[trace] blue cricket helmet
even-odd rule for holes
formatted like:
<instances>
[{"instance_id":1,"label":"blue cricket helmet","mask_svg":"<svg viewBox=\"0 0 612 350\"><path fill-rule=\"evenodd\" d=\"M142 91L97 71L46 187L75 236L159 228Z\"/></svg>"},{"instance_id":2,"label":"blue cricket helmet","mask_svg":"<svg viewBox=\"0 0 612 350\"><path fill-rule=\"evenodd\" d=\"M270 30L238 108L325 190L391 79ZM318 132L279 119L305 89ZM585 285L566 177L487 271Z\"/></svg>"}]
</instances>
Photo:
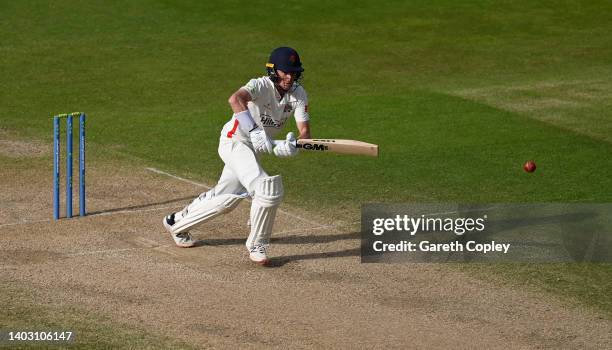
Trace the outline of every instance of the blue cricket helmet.
<instances>
[{"instance_id":1,"label":"blue cricket helmet","mask_svg":"<svg viewBox=\"0 0 612 350\"><path fill-rule=\"evenodd\" d=\"M295 49L288 47L280 47L273 50L266 65L267 70L268 74L273 81L277 80L276 70L280 70L284 72L298 72L296 80L300 78L302 72L304 71L299 55Z\"/></svg>"}]
</instances>

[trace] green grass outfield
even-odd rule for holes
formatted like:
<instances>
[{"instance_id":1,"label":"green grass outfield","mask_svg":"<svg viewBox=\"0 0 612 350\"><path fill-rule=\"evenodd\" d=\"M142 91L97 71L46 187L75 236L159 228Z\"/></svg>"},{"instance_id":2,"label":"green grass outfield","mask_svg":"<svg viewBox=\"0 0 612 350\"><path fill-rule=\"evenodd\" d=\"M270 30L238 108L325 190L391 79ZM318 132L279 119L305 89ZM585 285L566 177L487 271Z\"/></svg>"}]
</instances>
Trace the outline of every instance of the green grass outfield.
<instances>
[{"instance_id":1,"label":"green grass outfield","mask_svg":"<svg viewBox=\"0 0 612 350\"><path fill-rule=\"evenodd\" d=\"M230 116L227 97L250 78L262 75L267 55L276 46L289 45L299 49L306 70L304 84L309 94L314 137L358 139L380 144L381 155L378 159L305 153L293 160L264 159L269 173L282 173L287 193L286 202L315 211L337 209L356 216L362 202L448 201L463 202L612 202L612 4L608 1L469 1L463 2L445 1L341 1L227 2L177 1L55 1L0 1L0 65L4 76L0 98L0 129L51 142L51 113L87 111L91 161L109 157L133 161L214 183L222 167L216 151L219 129ZM482 270L507 275L512 282L528 284L602 309L612 315L611 265L592 265L569 268L565 265L540 265L527 267L517 266L482 266ZM533 158L539 166L535 174L523 173L522 163ZM568 282L560 289L555 283L560 280Z\"/></svg>"}]
</instances>

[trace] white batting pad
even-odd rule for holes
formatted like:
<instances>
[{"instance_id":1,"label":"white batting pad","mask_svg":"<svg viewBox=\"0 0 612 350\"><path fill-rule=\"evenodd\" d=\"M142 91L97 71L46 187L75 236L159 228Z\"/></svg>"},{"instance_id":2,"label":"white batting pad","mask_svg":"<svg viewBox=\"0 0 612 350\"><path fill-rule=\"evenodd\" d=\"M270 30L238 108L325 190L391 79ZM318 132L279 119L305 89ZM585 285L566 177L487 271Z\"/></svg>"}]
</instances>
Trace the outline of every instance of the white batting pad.
<instances>
[{"instance_id":1,"label":"white batting pad","mask_svg":"<svg viewBox=\"0 0 612 350\"><path fill-rule=\"evenodd\" d=\"M255 192L252 203L250 213L251 231L246 243L247 248L250 249L259 244L269 244L270 235L271 235L277 209L282 200L283 194L283 189L282 180L280 175L269 177L264 177L260 179L255 188Z\"/></svg>"},{"instance_id":2,"label":"white batting pad","mask_svg":"<svg viewBox=\"0 0 612 350\"><path fill-rule=\"evenodd\" d=\"M182 216L172 227L172 233L177 234L188 230L196 226L212 219L217 216L231 211L236 208L240 201L248 196L248 194L234 195L236 194L219 194L221 195L209 196L202 196L193 202L183 211Z\"/></svg>"}]
</instances>

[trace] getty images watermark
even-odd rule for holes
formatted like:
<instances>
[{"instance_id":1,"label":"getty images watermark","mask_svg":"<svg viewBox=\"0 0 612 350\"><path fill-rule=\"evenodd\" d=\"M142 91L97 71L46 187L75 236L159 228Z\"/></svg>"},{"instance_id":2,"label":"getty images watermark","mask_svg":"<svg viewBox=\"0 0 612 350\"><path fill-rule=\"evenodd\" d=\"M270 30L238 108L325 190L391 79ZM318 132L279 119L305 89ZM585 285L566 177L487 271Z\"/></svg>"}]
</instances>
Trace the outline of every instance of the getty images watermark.
<instances>
[{"instance_id":1,"label":"getty images watermark","mask_svg":"<svg viewBox=\"0 0 612 350\"><path fill-rule=\"evenodd\" d=\"M362 262L561 262L579 261L612 262L612 204L367 204L362 207L361 254Z\"/></svg>"},{"instance_id":2,"label":"getty images watermark","mask_svg":"<svg viewBox=\"0 0 612 350\"><path fill-rule=\"evenodd\" d=\"M404 232L410 236L414 236L418 233L427 233L440 232L453 233L460 236L466 233L483 232L486 228L485 224L487 217L486 213L483 217L452 218L428 217L424 215L415 218L408 215L398 215L393 218L374 218L372 225L372 233L378 237L388 231L397 232ZM414 252L418 251L427 252L445 251L448 252L461 252L465 251L486 253L494 251L502 251L506 254L510 247L511 243L496 243L493 240L489 243L479 243L472 240L464 242L457 240L445 243L433 243L427 240L414 241L402 240L397 243L386 243L382 240L378 240L373 243L372 249L377 252L384 252L389 251L393 252L406 251Z\"/></svg>"}]
</instances>

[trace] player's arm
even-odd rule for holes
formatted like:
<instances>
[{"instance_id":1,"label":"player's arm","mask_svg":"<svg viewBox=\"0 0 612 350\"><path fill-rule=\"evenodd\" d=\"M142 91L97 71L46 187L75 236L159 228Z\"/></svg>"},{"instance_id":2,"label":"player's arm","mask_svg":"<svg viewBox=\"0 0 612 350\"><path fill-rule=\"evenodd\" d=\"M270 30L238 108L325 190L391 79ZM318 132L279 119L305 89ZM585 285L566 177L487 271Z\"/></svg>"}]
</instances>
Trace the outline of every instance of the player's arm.
<instances>
[{"instance_id":1,"label":"player's arm","mask_svg":"<svg viewBox=\"0 0 612 350\"><path fill-rule=\"evenodd\" d=\"M306 93L303 89L299 89L300 94L296 108L294 114L295 119L297 128L299 133L299 139L310 139L311 137L310 125L309 121L310 119L308 111L308 101Z\"/></svg>"},{"instance_id":2,"label":"player's arm","mask_svg":"<svg viewBox=\"0 0 612 350\"><path fill-rule=\"evenodd\" d=\"M310 130L309 121L304 121L300 122L296 122L299 133L299 139L310 139L311 137Z\"/></svg>"},{"instance_id":3,"label":"player's arm","mask_svg":"<svg viewBox=\"0 0 612 350\"><path fill-rule=\"evenodd\" d=\"M267 135L262 127L256 124L248 109L248 102L252 100L251 94L245 88L241 88L231 95L228 101L234 113L234 118L238 121L238 125L244 133L248 133L255 152L260 153L273 153L273 146L272 142Z\"/></svg>"},{"instance_id":4,"label":"player's arm","mask_svg":"<svg viewBox=\"0 0 612 350\"><path fill-rule=\"evenodd\" d=\"M234 93L230 96L228 101L234 113L239 113L244 111L248 109L247 105L252 99L250 93L245 89L241 88Z\"/></svg>"},{"instance_id":5,"label":"player's arm","mask_svg":"<svg viewBox=\"0 0 612 350\"><path fill-rule=\"evenodd\" d=\"M249 133L257 126L255 122L248 109L248 102L252 100L250 93L244 88L240 88L234 93L230 97L228 101L234 114L234 118L239 121L239 126L245 133Z\"/></svg>"}]
</instances>

